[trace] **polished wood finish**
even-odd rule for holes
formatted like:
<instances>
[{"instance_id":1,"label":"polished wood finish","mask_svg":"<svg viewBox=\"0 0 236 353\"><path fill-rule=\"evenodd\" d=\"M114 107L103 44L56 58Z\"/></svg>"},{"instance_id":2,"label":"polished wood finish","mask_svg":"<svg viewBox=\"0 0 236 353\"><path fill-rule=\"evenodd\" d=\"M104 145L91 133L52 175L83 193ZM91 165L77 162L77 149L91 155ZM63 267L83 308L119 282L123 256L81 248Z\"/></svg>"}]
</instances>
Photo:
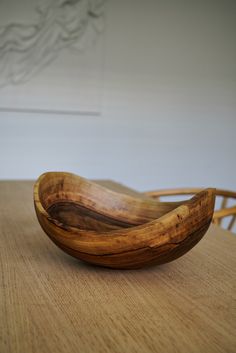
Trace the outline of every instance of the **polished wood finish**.
<instances>
[{"instance_id":1,"label":"polished wood finish","mask_svg":"<svg viewBox=\"0 0 236 353\"><path fill-rule=\"evenodd\" d=\"M217 199L221 199L221 203L219 209L216 209L213 215L213 223L220 225L228 230L232 231L236 221L236 192L227 190L219 189L215 189L215 194ZM192 195L204 189L201 188L181 188L177 189L166 189L154 190L143 193L144 196L147 196L160 201L160 200L164 201L166 196L181 196ZM226 218L229 218L229 222L225 225L222 221ZM233 201L233 205L229 206L228 207L229 201Z\"/></svg>"},{"instance_id":2,"label":"polished wood finish","mask_svg":"<svg viewBox=\"0 0 236 353\"><path fill-rule=\"evenodd\" d=\"M176 261L171 263L135 271L116 271L87 265L67 255L51 243L42 230L36 218L32 200L33 182L0 182L0 335L0 353L46 353L50 352L65 353L92 353L96 352L109 353L154 353L158 352L173 353L197 353L201 352L222 353L234 353L236 345L236 309L235 305L236 295L235 287L236 283L235 271L236 265L236 237L230 233L212 225L203 239L188 253Z\"/></svg>"},{"instance_id":3,"label":"polished wood finish","mask_svg":"<svg viewBox=\"0 0 236 353\"><path fill-rule=\"evenodd\" d=\"M141 198L114 191L70 173L58 172L50 172L42 175L35 184L34 191L34 199L36 212L41 226L54 243L70 255L93 264L114 268L121 268L125 269L138 268L148 265L160 264L174 260L189 251L205 234L211 222L214 209L215 194L213 189L207 189L195 195L191 200L180 203L157 202L149 198Z\"/></svg>"}]
</instances>

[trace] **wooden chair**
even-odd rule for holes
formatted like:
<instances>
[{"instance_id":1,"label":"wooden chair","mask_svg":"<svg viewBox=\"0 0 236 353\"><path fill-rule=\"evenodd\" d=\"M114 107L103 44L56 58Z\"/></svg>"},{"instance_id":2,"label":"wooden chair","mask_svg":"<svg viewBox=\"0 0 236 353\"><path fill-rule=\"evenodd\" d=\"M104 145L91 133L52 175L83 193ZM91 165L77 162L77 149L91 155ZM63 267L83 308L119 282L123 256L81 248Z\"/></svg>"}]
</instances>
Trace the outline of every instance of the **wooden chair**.
<instances>
[{"instance_id":1,"label":"wooden chair","mask_svg":"<svg viewBox=\"0 0 236 353\"><path fill-rule=\"evenodd\" d=\"M236 219L236 192L225 190L220 189L216 189L216 208L213 217L213 223L219 225L224 228L230 231L233 231ZM181 198L187 195L188 196L192 195L200 191L202 188L181 188L179 189L169 189L157 190L149 191L144 193L146 196L151 197L157 200L163 200L163 197L181 196ZM223 222L223 219L225 219L229 217L229 221ZM228 204L231 203L231 205Z\"/></svg>"}]
</instances>

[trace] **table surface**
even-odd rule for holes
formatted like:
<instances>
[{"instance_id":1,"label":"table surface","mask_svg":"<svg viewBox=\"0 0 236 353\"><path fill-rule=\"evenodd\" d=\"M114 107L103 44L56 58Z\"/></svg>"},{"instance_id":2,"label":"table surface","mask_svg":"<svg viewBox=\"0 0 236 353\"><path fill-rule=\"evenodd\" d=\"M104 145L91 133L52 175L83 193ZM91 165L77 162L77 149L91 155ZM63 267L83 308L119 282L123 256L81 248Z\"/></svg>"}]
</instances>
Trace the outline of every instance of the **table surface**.
<instances>
[{"instance_id":1,"label":"table surface","mask_svg":"<svg viewBox=\"0 0 236 353\"><path fill-rule=\"evenodd\" d=\"M92 352L111 353L141 352L176 352L236 352L236 310L235 301L236 237L232 234L212 225L206 235L195 248L179 259L169 264L138 270L113 270L87 265L65 254L52 243L40 227L36 218L33 205L32 181L1 181L0 187L0 353L57 352L83 353ZM111 186L111 182L104 183Z\"/></svg>"}]
</instances>

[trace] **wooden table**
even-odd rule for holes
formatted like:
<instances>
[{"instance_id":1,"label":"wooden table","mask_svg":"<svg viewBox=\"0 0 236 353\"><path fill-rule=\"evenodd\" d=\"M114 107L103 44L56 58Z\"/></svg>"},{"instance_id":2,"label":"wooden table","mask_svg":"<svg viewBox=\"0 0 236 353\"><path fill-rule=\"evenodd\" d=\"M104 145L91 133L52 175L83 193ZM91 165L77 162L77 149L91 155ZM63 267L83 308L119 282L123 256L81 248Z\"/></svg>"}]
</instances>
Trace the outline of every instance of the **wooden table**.
<instances>
[{"instance_id":1,"label":"wooden table","mask_svg":"<svg viewBox=\"0 0 236 353\"><path fill-rule=\"evenodd\" d=\"M0 353L60 352L81 353L94 352L98 353L117 352L123 353L170 352L236 352L236 309L235 305L236 291L235 271L236 267L236 237L227 232L213 225L206 235L196 247L186 255L174 262L158 267L129 271L122 271L93 267L76 260L59 250L47 237L38 224L33 207L32 190L33 182L8 182L0 182Z\"/></svg>"}]
</instances>

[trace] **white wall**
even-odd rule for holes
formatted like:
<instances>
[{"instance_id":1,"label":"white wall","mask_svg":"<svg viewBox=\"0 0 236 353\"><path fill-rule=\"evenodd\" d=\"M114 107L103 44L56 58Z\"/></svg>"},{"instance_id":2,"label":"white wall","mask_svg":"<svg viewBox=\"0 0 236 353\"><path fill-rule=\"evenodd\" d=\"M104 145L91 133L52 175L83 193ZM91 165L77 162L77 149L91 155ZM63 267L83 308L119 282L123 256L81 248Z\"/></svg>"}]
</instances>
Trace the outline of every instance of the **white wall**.
<instances>
[{"instance_id":1,"label":"white wall","mask_svg":"<svg viewBox=\"0 0 236 353\"><path fill-rule=\"evenodd\" d=\"M104 70L103 105L101 116L48 116L44 114L0 113L0 179L35 178L46 170L64 170L74 172L89 178L111 178L141 190L146 189L182 186L217 186L236 190L236 166L235 162L236 140L236 40L236 2L224 0L220 1L210 1L122 0L108 0L106 21L107 21Z\"/></svg>"}]
</instances>

